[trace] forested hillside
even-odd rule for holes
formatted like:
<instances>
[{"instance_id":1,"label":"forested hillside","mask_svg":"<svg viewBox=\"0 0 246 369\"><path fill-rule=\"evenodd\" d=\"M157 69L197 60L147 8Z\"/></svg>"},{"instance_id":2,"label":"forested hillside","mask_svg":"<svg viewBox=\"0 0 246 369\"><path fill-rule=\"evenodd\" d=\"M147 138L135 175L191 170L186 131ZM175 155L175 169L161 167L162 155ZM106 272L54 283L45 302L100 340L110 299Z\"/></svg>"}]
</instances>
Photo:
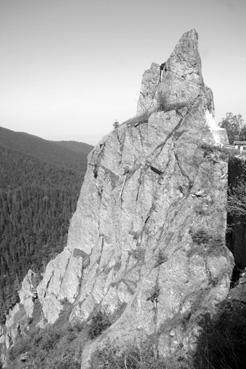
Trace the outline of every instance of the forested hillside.
<instances>
[{"instance_id":1,"label":"forested hillside","mask_svg":"<svg viewBox=\"0 0 246 369\"><path fill-rule=\"evenodd\" d=\"M54 142L43 140L37 137L0 128L0 322L4 321L5 315L9 308L17 302L18 298L17 291L22 280L29 268L41 272L49 260L57 253L61 251L65 244L70 219L74 211L86 168L86 157L91 148L89 145L81 143Z\"/></svg>"},{"instance_id":2,"label":"forested hillside","mask_svg":"<svg viewBox=\"0 0 246 369\"><path fill-rule=\"evenodd\" d=\"M72 148L76 145L72 145L70 140L66 143L64 141L56 142L45 140L35 136L20 132L16 132L0 127L0 146L13 150L17 151L26 155L30 155L34 158L48 163L52 165L65 167L80 171L82 168L83 172L86 168L86 155L90 150L92 146L82 143L77 143L77 149L76 151Z\"/></svg>"},{"instance_id":3,"label":"forested hillside","mask_svg":"<svg viewBox=\"0 0 246 369\"><path fill-rule=\"evenodd\" d=\"M83 143L82 145L80 142L72 141L56 141L56 144L62 147L64 147L71 150L75 152L81 153L87 155L89 149L90 152L91 147L90 145Z\"/></svg>"}]
</instances>

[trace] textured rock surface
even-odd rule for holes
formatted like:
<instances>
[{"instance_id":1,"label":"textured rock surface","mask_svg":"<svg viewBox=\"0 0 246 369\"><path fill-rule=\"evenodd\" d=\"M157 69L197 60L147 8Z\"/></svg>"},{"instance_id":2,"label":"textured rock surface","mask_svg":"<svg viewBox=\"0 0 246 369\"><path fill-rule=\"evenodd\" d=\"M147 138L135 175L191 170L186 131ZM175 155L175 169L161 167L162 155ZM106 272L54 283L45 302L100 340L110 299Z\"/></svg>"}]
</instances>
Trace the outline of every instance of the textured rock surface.
<instances>
[{"instance_id":1,"label":"textured rock surface","mask_svg":"<svg viewBox=\"0 0 246 369\"><path fill-rule=\"evenodd\" d=\"M6 357L6 352L10 347L18 335L23 333L28 327L30 320L34 314L34 303L37 298L37 294L36 289L39 279L38 275L31 270L29 270L22 283L21 288L19 292L19 303L14 306L9 312L6 318L5 326L0 327L0 337L1 359L4 364Z\"/></svg>"},{"instance_id":2,"label":"textured rock surface","mask_svg":"<svg viewBox=\"0 0 246 369\"><path fill-rule=\"evenodd\" d=\"M213 145L222 145L227 139L224 131L216 135L217 127L213 117L214 111L212 93L204 84L201 71L197 34L193 29L182 37L168 61L161 77L158 65L154 64L144 74L138 106L138 114L148 111L148 121L133 120L133 124L122 124L98 144L89 156L87 171L75 213L71 221L67 245L63 252L48 264L43 279L37 288L38 297L43 310L43 322L53 323L58 317L66 300L73 304L70 320L86 321L99 309L114 317L114 322L104 335L86 347L83 353L83 369L88 363L92 353L99 345L103 346L108 339L117 343L136 342L147 337L153 337L161 356L184 355L194 348L199 329L198 323L202 314L214 312L217 304L227 296L233 263L231 254L225 246L227 176L227 162L224 154Z\"/></svg>"},{"instance_id":3,"label":"textured rock surface","mask_svg":"<svg viewBox=\"0 0 246 369\"><path fill-rule=\"evenodd\" d=\"M158 87L158 94L161 105L164 111L167 111L190 105L194 100L200 94L201 88L204 88L204 84L201 69L201 62L198 50L198 36L197 31L193 30L184 34L166 63L161 82Z\"/></svg>"},{"instance_id":4,"label":"textured rock surface","mask_svg":"<svg viewBox=\"0 0 246 369\"><path fill-rule=\"evenodd\" d=\"M146 70L143 75L141 87L140 94L138 102L137 111L138 114L144 113L146 111L155 110L158 106L158 96L157 98L158 93L157 92L161 77L160 70L160 65L156 64L157 63L152 63L150 69Z\"/></svg>"}]
</instances>

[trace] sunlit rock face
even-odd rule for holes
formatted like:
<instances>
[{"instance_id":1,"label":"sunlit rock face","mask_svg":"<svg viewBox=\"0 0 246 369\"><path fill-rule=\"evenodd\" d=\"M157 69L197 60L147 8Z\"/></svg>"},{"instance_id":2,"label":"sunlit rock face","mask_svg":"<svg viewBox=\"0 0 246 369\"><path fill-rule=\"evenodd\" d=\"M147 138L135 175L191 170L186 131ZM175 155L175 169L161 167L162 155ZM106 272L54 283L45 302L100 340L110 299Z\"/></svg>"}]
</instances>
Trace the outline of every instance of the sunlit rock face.
<instances>
[{"instance_id":1,"label":"sunlit rock face","mask_svg":"<svg viewBox=\"0 0 246 369\"><path fill-rule=\"evenodd\" d=\"M158 100L158 95L157 90L161 80L161 76L160 65L156 64L157 63L152 63L149 69L145 71L143 76L142 81L140 92L140 94L137 106L137 113L140 114L145 112L146 111L153 111L158 108L159 101Z\"/></svg>"},{"instance_id":2,"label":"sunlit rock face","mask_svg":"<svg viewBox=\"0 0 246 369\"><path fill-rule=\"evenodd\" d=\"M42 307L43 324L55 322L67 301L73 305L70 321L87 321L96 310L103 310L115 321L107 331L84 350L82 360L82 368L89 364L91 356L98 346L103 346L108 340L121 346L150 337L154 337L160 355L165 357L172 356L184 356L194 349L200 329L199 322L203 314L215 312L217 304L227 296L233 263L231 254L225 245L227 176L227 158L218 148L224 141L214 134L214 109L212 93L204 84L201 72L201 63L198 51L198 35L193 29L183 35L161 72L158 65L154 64L144 73L138 105L138 116L147 111L149 116L146 121L136 120L121 125L100 142L89 155L87 171L75 213L72 218L68 236L68 243L64 251L48 264L42 280L37 289L38 297ZM226 140L225 132L222 139Z\"/></svg>"},{"instance_id":3,"label":"sunlit rock face","mask_svg":"<svg viewBox=\"0 0 246 369\"><path fill-rule=\"evenodd\" d=\"M26 275L22 282L21 287L18 293L19 295L19 302L8 313L6 317L6 322L4 326L0 326L0 360L4 365L6 362L7 350L11 347L15 340L19 335L25 335L29 328L29 324L32 319L33 321L34 311L34 304L37 299L37 295L36 288L39 280L39 276L31 270L29 270Z\"/></svg>"},{"instance_id":4,"label":"sunlit rock face","mask_svg":"<svg viewBox=\"0 0 246 369\"><path fill-rule=\"evenodd\" d=\"M110 315L120 311L119 317L108 331L108 336L113 340L128 341L157 332L160 352L164 355L170 355L181 347L188 352L196 340L198 316L208 311L212 312L216 304L225 298L228 291L232 265L231 255L224 245L226 221L226 211L227 163L219 151L208 154L204 149L204 144L215 145L221 142L213 133L216 128L214 121L212 94L204 84L201 72L201 64L197 46L198 35L193 29L182 37L161 73L157 64L153 64L144 74L138 106L139 115L146 110L152 112L147 122L137 125L122 125L98 144L89 156L87 172L76 210L71 222L67 248L48 265L46 273L38 289L45 317L48 321L53 322L58 316L64 299L68 299L74 306L70 319L88 320L98 306Z\"/></svg>"}]
</instances>

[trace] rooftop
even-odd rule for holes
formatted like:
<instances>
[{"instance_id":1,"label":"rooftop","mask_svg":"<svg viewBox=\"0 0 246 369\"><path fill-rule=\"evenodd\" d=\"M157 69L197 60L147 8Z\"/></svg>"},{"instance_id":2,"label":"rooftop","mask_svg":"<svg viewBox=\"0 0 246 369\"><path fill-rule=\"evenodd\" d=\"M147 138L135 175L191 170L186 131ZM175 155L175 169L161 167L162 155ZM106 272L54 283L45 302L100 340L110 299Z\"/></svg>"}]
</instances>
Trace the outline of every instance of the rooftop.
<instances>
[{"instance_id":1,"label":"rooftop","mask_svg":"<svg viewBox=\"0 0 246 369\"><path fill-rule=\"evenodd\" d=\"M246 145L246 141L234 141L234 143L232 144L237 145Z\"/></svg>"}]
</instances>

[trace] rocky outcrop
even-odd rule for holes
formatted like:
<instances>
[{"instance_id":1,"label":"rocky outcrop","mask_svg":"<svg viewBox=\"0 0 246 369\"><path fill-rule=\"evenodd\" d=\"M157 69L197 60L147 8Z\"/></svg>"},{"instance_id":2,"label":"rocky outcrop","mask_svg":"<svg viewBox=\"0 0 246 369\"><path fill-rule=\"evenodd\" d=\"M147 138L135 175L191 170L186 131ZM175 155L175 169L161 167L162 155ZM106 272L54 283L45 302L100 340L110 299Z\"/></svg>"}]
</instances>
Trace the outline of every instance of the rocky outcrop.
<instances>
[{"instance_id":1,"label":"rocky outcrop","mask_svg":"<svg viewBox=\"0 0 246 369\"><path fill-rule=\"evenodd\" d=\"M161 74L158 64L153 64L144 74L138 105L138 116L122 124L100 142L89 155L87 171L75 213L72 218L69 230L67 245L62 253L49 263L37 291L43 314L42 324L55 323L66 301L73 305L70 321L88 321L97 310L103 311L111 318L113 323L102 336L87 346L83 353L82 368L88 365L93 351L109 342L122 345L141 341L151 336L160 355L166 357L171 355L184 356L194 349L199 331L199 322L203 314L215 312L217 304L227 296L233 263L232 257L225 245L227 176L227 157L219 147L228 141L224 130L219 130L215 122L212 92L204 85L201 70L201 65L198 49L198 35L193 29L183 35L172 54L165 64Z\"/></svg>"},{"instance_id":2,"label":"rocky outcrop","mask_svg":"<svg viewBox=\"0 0 246 369\"><path fill-rule=\"evenodd\" d=\"M158 95L157 91L161 80L161 76L160 65L156 64L157 63L152 63L149 69L145 71L142 80L141 88L137 106L137 114L139 115L146 112L155 111L158 107L159 102L158 101Z\"/></svg>"},{"instance_id":3,"label":"rocky outcrop","mask_svg":"<svg viewBox=\"0 0 246 369\"><path fill-rule=\"evenodd\" d=\"M17 336L22 335L28 330L30 324L33 319L34 315L34 306L37 296L36 288L40 279L38 274L35 273L31 270L29 270L22 283L20 291L18 292L19 296L19 302L11 309L6 317L6 321L5 326L0 327L0 337L1 359L3 363L5 363L7 350L9 349L14 342Z\"/></svg>"},{"instance_id":4,"label":"rocky outcrop","mask_svg":"<svg viewBox=\"0 0 246 369\"><path fill-rule=\"evenodd\" d=\"M162 76L162 80L158 87L158 96L162 107L164 111L176 110L180 108L188 106L194 102L204 85L201 69L201 62L198 50L198 36L196 31L192 30L184 35L176 46L173 53L165 64Z\"/></svg>"}]
</instances>

